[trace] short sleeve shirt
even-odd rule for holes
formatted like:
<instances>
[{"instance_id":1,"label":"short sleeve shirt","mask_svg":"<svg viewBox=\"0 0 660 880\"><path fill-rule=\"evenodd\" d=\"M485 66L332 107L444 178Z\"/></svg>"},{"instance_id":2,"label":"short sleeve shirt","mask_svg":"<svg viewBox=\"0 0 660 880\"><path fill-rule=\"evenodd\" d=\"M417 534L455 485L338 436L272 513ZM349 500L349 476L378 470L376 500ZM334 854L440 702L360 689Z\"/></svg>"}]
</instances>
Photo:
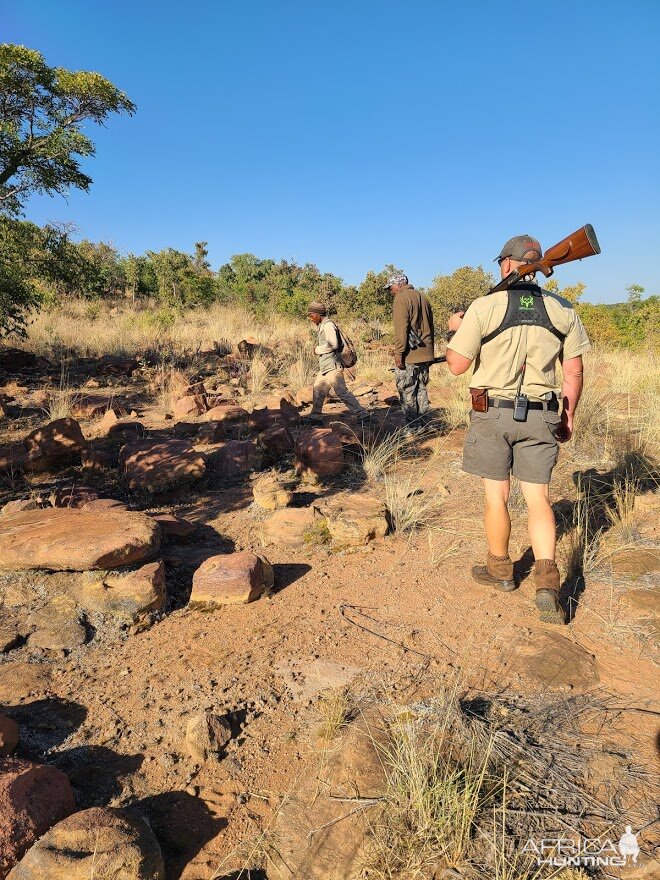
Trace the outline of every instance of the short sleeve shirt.
<instances>
[{"instance_id":1,"label":"short sleeve shirt","mask_svg":"<svg viewBox=\"0 0 660 880\"><path fill-rule=\"evenodd\" d=\"M527 363L522 390L530 399L540 400L550 391L559 392L556 367L562 348L560 340L545 328L532 326L510 328L497 336L482 347L482 338L498 328L505 316L509 296L505 290L476 299L467 310L460 327L447 347L475 363L470 388L488 388L491 396L511 399L515 397L523 363ZM585 354L591 347L585 328L570 302L549 291L543 291L545 306L551 322L564 336L562 359L567 360Z\"/></svg>"}]
</instances>

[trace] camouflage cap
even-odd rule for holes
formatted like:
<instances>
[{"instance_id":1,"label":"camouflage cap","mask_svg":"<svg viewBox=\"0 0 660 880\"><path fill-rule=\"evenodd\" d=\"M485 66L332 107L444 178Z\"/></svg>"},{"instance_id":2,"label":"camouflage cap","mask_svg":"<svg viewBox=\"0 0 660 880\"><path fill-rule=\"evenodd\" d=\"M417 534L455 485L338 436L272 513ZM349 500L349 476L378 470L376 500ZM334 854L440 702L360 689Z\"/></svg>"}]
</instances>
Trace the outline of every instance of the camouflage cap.
<instances>
[{"instance_id":1,"label":"camouflage cap","mask_svg":"<svg viewBox=\"0 0 660 880\"><path fill-rule=\"evenodd\" d=\"M537 260L541 258L543 253L540 243L536 239L529 235L518 235L508 240L495 260L500 261L506 258L510 258L520 262Z\"/></svg>"},{"instance_id":2,"label":"camouflage cap","mask_svg":"<svg viewBox=\"0 0 660 880\"><path fill-rule=\"evenodd\" d=\"M389 289L395 285L401 284L405 285L409 283L408 278L404 273L400 272L396 272L391 275L388 279L386 284L384 285L384 289Z\"/></svg>"}]
</instances>

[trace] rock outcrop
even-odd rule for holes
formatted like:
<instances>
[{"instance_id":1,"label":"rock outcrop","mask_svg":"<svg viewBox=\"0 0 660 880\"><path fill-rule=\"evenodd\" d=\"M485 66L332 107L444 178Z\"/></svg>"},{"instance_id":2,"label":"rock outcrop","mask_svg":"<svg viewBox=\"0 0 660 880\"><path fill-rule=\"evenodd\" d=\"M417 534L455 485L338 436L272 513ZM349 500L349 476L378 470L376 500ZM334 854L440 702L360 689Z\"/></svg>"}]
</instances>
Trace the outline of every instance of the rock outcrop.
<instances>
[{"instance_id":1,"label":"rock outcrop","mask_svg":"<svg viewBox=\"0 0 660 880\"><path fill-rule=\"evenodd\" d=\"M0 532L0 570L42 569L82 571L92 569L110 569L143 561L153 556L160 545L161 533L158 524L146 514L111 509L107 510L61 508L27 511L3 517Z\"/></svg>"}]
</instances>

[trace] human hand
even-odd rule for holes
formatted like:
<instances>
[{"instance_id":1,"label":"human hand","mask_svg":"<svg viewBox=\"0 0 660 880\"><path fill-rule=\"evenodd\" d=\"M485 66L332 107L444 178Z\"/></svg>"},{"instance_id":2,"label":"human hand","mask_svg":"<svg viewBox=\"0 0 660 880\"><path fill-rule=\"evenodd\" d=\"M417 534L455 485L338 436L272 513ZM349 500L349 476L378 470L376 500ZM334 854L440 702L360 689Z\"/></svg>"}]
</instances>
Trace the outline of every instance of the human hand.
<instances>
[{"instance_id":1,"label":"human hand","mask_svg":"<svg viewBox=\"0 0 660 880\"><path fill-rule=\"evenodd\" d=\"M398 369L403 370L405 367L404 358L400 355L396 355L395 358L395 367Z\"/></svg>"},{"instance_id":2,"label":"human hand","mask_svg":"<svg viewBox=\"0 0 660 880\"><path fill-rule=\"evenodd\" d=\"M573 417L565 409L561 415L560 424L557 430L557 434L556 435L558 442L563 443L568 441L571 439L573 431Z\"/></svg>"},{"instance_id":3,"label":"human hand","mask_svg":"<svg viewBox=\"0 0 660 880\"><path fill-rule=\"evenodd\" d=\"M461 325L465 312L463 311L459 311L451 315L447 323L447 327L450 332L454 333L458 330Z\"/></svg>"}]
</instances>

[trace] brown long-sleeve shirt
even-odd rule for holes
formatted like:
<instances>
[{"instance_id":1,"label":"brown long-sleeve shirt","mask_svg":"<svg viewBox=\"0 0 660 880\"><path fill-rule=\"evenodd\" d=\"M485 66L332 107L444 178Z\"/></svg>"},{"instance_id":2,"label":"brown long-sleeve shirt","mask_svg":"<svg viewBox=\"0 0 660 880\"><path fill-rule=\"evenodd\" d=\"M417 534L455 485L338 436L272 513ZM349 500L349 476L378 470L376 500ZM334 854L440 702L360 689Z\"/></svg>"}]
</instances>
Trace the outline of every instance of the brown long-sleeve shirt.
<instances>
[{"instance_id":1,"label":"brown long-sleeve shirt","mask_svg":"<svg viewBox=\"0 0 660 880\"><path fill-rule=\"evenodd\" d=\"M428 298L409 284L407 287L397 292L394 298L393 311L395 354L403 357L406 364L418 364L431 362L435 356L434 347L434 327L432 310ZM424 340L424 346L414 349L410 349L408 343L408 333L411 328Z\"/></svg>"}]
</instances>

